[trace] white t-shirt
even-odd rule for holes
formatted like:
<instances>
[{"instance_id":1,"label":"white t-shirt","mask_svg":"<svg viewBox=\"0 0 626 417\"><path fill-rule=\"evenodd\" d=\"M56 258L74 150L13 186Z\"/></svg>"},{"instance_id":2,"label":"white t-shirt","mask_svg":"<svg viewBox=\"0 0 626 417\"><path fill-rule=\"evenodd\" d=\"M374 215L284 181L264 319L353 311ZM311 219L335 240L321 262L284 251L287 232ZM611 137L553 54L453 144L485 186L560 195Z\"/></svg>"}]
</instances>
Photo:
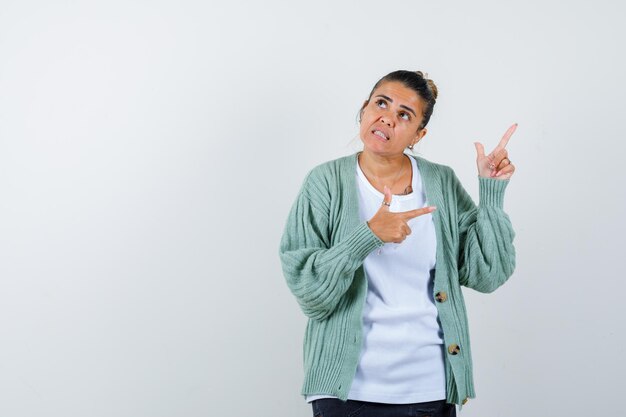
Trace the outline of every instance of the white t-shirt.
<instances>
[{"instance_id":1,"label":"white t-shirt","mask_svg":"<svg viewBox=\"0 0 626 417\"><path fill-rule=\"evenodd\" d=\"M368 292L363 311L363 343L360 361L347 399L395 404L405 404L446 399L443 332L440 325L433 295L434 273L436 250L436 236L431 213L408 220L412 233L401 243L388 243L368 255L364 261L365 274L368 280ZM412 183L413 192L407 195L393 195L390 207L390 212L402 212L427 206L425 195L416 161L410 157L413 172ZM369 220L379 209L385 196L371 185L357 164L357 180L359 191L359 208L361 221ZM308 395L305 401L310 402L319 398L337 398L331 395Z\"/></svg>"}]
</instances>

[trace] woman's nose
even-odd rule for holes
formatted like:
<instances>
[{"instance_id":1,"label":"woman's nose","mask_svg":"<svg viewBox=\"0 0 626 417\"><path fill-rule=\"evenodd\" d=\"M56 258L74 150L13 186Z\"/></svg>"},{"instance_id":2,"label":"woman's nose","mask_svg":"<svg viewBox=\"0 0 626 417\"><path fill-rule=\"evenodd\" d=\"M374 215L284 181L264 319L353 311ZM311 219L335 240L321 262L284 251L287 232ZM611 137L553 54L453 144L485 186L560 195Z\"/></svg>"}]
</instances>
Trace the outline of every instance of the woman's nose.
<instances>
[{"instance_id":1,"label":"woman's nose","mask_svg":"<svg viewBox=\"0 0 626 417\"><path fill-rule=\"evenodd\" d=\"M382 122L390 127L392 127L392 121L391 117L387 115L384 115L380 117Z\"/></svg>"}]
</instances>

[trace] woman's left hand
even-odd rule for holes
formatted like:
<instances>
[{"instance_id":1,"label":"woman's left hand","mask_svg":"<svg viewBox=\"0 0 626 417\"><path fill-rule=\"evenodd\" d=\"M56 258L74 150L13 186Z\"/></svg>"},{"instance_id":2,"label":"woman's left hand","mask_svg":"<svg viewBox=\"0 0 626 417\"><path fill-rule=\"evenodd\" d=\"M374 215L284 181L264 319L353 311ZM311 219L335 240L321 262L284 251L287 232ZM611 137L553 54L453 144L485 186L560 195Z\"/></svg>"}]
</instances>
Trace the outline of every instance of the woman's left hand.
<instances>
[{"instance_id":1,"label":"woman's left hand","mask_svg":"<svg viewBox=\"0 0 626 417\"><path fill-rule=\"evenodd\" d=\"M477 164L479 175L482 177L502 179L508 179L513 175L515 168L508 156L508 151L506 150L506 146L510 138L516 129L518 123L515 123L506 131L499 143L493 151L487 155L485 155L483 145L479 142L475 142L475 145L477 153Z\"/></svg>"}]
</instances>

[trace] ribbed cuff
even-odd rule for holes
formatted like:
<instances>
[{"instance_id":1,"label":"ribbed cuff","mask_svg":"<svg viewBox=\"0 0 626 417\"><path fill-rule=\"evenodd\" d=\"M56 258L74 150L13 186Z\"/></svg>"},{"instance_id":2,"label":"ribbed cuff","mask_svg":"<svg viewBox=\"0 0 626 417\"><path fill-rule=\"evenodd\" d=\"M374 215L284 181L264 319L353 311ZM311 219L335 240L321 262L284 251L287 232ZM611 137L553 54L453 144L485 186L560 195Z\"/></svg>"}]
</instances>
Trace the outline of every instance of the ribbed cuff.
<instances>
[{"instance_id":1,"label":"ribbed cuff","mask_svg":"<svg viewBox=\"0 0 626 417\"><path fill-rule=\"evenodd\" d=\"M384 245L384 242L377 237L369 227L367 223L363 220L357 227L348 238L345 243L351 248L351 252L357 259L361 260L365 259L370 252L376 248Z\"/></svg>"},{"instance_id":2,"label":"ribbed cuff","mask_svg":"<svg viewBox=\"0 0 626 417\"><path fill-rule=\"evenodd\" d=\"M483 205L494 206L499 208L503 208L504 193L509 181L508 179L502 179L482 177L479 176L479 205Z\"/></svg>"}]
</instances>

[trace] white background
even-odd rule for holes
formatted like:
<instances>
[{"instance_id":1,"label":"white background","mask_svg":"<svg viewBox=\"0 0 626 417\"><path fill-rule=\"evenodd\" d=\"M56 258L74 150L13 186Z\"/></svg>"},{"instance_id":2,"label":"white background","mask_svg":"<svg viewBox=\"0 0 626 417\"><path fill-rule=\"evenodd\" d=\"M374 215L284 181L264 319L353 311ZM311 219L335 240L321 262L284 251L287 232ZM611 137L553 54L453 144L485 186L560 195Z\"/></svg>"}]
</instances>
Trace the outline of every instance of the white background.
<instances>
[{"instance_id":1,"label":"white background","mask_svg":"<svg viewBox=\"0 0 626 417\"><path fill-rule=\"evenodd\" d=\"M110 1L1 1L0 11L0 417L311 416L311 410L300 395L305 318L283 280L277 248L288 211L307 172L315 165L359 150L357 111L377 79L395 69L425 70L441 92L418 154L453 167L470 193L477 198L474 140L481 140L490 151L512 123L520 123L507 148L517 168L504 203L516 230L517 268L509 282L489 296L465 289L472 341L477 396L461 410L466 417L620 415L625 373L624 296L624 112L625 108L624 5L616 1L435 2L409 1L293 2Z\"/></svg>"}]
</instances>

